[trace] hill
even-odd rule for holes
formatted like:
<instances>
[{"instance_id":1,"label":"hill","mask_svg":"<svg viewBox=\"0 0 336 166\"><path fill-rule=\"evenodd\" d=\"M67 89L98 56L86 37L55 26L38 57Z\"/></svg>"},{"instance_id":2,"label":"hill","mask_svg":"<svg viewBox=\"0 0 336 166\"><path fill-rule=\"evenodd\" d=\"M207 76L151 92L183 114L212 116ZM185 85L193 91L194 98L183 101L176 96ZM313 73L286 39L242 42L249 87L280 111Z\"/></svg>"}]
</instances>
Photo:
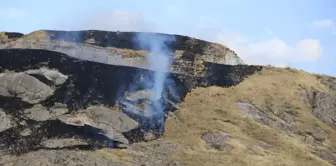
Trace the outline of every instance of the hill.
<instances>
[{"instance_id":1,"label":"hill","mask_svg":"<svg viewBox=\"0 0 336 166\"><path fill-rule=\"evenodd\" d=\"M183 36L174 35L171 41L172 35L160 34L145 34L145 41L155 40L159 44L164 37L163 45L170 49L165 54L172 56L172 66L164 72L168 75L160 75L161 72L150 68L153 64L146 61L148 54L157 48L162 52L166 48L135 44L137 33L127 32L81 31L70 32L62 31L38 31L27 35L16 33L2 33L2 41L0 53L0 155L0 164L7 165L188 165L336 165L336 108L336 77L311 74L297 69L245 65L234 52L224 46ZM162 91L159 96L152 95L159 86ZM156 63L161 64L160 59L156 59Z\"/></svg>"}]
</instances>

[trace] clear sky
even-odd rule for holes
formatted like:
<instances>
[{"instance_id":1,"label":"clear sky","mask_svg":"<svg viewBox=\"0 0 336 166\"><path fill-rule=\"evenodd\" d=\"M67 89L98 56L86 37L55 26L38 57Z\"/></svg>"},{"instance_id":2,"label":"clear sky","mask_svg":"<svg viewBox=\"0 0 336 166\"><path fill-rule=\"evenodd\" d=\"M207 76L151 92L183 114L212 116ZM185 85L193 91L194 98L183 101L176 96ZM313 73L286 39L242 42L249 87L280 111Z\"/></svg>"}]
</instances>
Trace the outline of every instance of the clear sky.
<instances>
[{"instance_id":1,"label":"clear sky","mask_svg":"<svg viewBox=\"0 0 336 166\"><path fill-rule=\"evenodd\" d=\"M246 63L257 64L269 64L279 66L288 66L305 70L310 72L326 74L336 76L336 0L205 0L171 0L167 1L149 0L64 0L53 1L39 0L0 0L0 31L16 31L26 33L41 29L70 30L98 29L105 30L134 31L150 31L186 35L226 45L235 50Z\"/></svg>"}]
</instances>

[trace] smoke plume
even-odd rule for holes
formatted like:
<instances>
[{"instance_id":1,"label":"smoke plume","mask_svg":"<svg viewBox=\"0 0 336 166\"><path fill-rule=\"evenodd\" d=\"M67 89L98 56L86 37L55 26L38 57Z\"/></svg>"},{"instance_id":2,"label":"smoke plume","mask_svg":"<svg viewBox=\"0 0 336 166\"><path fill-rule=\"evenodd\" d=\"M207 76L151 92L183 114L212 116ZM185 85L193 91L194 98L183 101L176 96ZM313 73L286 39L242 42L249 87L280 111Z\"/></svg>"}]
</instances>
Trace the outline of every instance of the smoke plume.
<instances>
[{"instance_id":1,"label":"smoke plume","mask_svg":"<svg viewBox=\"0 0 336 166\"><path fill-rule=\"evenodd\" d=\"M154 75L153 86L151 89L151 94L150 98L151 102L155 105L155 110L153 111L162 111L162 105L158 103L158 98L161 98L164 87L165 78L166 78L169 67L171 63L171 60L168 54L169 54L170 50L167 48L166 43L171 41L172 43L173 39L163 35L151 35L147 33L137 33L135 42L136 41L143 49L149 49L149 55L146 56L149 65L149 69L154 71Z\"/></svg>"},{"instance_id":2,"label":"smoke plume","mask_svg":"<svg viewBox=\"0 0 336 166\"><path fill-rule=\"evenodd\" d=\"M134 40L134 42L139 48L144 50L148 50L149 54L147 56L146 54L147 68L152 71L148 73L139 73L137 78L135 78L135 82L128 88L131 94L126 97L126 100L121 101L124 107L124 111L129 114L133 114L142 125L142 129L152 129L159 130L159 134L163 132L164 119L165 113L165 105L167 105L167 95L164 94L165 89L167 89L167 93L172 93L173 98L175 96L174 91L174 84L167 79L168 70L170 66L172 61L171 51L166 45L175 40L175 39L166 35L145 33L143 32L141 33L136 33ZM143 105L142 107L138 107L139 104Z\"/></svg>"}]
</instances>

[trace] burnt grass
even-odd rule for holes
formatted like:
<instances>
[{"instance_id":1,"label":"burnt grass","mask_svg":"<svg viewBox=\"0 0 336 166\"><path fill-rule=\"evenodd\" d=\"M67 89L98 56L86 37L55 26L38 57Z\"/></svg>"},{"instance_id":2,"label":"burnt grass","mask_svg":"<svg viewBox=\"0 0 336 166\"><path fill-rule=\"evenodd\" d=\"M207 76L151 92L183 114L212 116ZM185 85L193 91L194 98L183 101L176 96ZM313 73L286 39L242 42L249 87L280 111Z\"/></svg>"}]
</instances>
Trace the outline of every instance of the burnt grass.
<instances>
[{"instance_id":1,"label":"burnt grass","mask_svg":"<svg viewBox=\"0 0 336 166\"><path fill-rule=\"evenodd\" d=\"M66 105L70 113L80 109L84 109L91 105L104 105L113 107L118 99L127 91L132 84L137 84L139 75L147 75L150 79L153 71L133 67L110 65L96 62L79 60L62 53L52 51L32 49L4 49L0 51L0 73L7 71L21 72L32 69L37 69L44 67L57 70L68 77L67 81L58 87L53 95L41 103L45 108L50 108L56 103L61 103ZM0 109L14 117L14 121L18 124L24 120L26 124L17 126L4 131L0 133L0 148L5 149L12 154L20 154L35 150L42 149L39 145L42 140L53 138L67 138L71 137L80 138L88 140L89 145L85 146L66 147L68 148L81 149L94 149L106 147L115 148L118 143L100 134L99 129L88 126L82 126L82 127L67 125L57 120L50 120L39 122L23 118L22 113L24 109L33 107L33 105L21 101L15 98L0 97ZM192 89L199 86L231 86L236 85L241 82L244 78L262 69L260 66L250 66L240 65L234 66L209 63L205 63L207 75L201 77L184 74L168 73L167 78L163 92L167 94L168 99L176 103L182 101L188 92ZM128 115L140 123L140 128L132 130L123 134L131 143L143 141L143 131L150 129L156 131L157 136L161 136L165 117L154 117L154 119L147 119L134 115ZM30 128L32 132L29 136L21 136L20 132L26 128ZM165 104L164 107L165 112L175 110L170 104ZM35 77L49 85L52 84L49 81L35 75ZM170 95L171 85L174 85L175 92L174 96ZM158 121L153 125L149 125L154 121Z\"/></svg>"}]
</instances>

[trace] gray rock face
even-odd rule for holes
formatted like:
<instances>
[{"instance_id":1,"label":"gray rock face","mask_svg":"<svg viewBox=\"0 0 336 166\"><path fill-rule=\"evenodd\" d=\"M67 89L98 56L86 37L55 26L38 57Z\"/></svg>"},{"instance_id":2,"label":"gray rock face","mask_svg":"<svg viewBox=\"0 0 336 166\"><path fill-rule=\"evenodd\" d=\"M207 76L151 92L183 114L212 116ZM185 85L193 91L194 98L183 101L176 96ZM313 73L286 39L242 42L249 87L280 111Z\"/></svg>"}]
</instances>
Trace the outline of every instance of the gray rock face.
<instances>
[{"instance_id":1,"label":"gray rock face","mask_svg":"<svg viewBox=\"0 0 336 166\"><path fill-rule=\"evenodd\" d=\"M256 121L262 123L268 123L267 121L269 120L267 116L268 115L263 112L259 111L256 107L248 103L238 102L237 101L237 106L240 110L241 112L250 116Z\"/></svg>"},{"instance_id":2,"label":"gray rock face","mask_svg":"<svg viewBox=\"0 0 336 166\"><path fill-rule=\"evenodd\" d=\"M50 81L51 81L56 85L60 85L62 84L67 80L68 76L64 75L61 73L55 70L53 70L45 68L39 68L41 69L32 70L28 70L24 72L27 74L37 74L43 76Z\"/></svg>"},{"instance_id":3,"label":"gray rock face","mask_svg":"<svg viewBox=\"0 0 336 166\"><path fill-rule=\"evenodd\" d=\"M54 166L64 165L71 166L124 166L124 164L116 163L98 155L91 152L82 151L68 150L38 150L40 151L31 152L18 157L13 157L15 156L10 157L6 160L0 160L0 165L17 166Z\"/></svg>"},{"instance_id":4,"label":"gray rock face","mask_svg":"<svg viewBox=\"0 0 336 166\"><path fill-rule=\"evenodd\" d=\"M49 108L49 111L55 116L57 116L68 113L69 111L66 106L65 104L55 103L55 105Z\"/></svg>"},{"instance_id":5,"label":"gray rock face","mask_svg":"<svg viewBox=\"0 0 336 166\"><path fill-rule=\"evenodd\" d=\"M12 121L11 116L8 115L0 109L0 132L2 132L6 130L15 126L17 125Z\"/></svg>"},{"instance_id":6,"label":"gray rock face","mask_svg":"<svg viewBox=\"0 0 336 166\"><path fill-rule=\"evenodd\" d=\"M54 119L58 116L64 114L68 112L67 108L62 107L58 106L51 107L50 109L46 108L39 104L31 108L24 111L25 116L29 119L35 120L38 121L45 121L50 119Z\"/></svg>"},{"instance_id":7,"label":"gray rock face","mask_svg":"<svg viewBox=\"0 0 336 166\"><path fill-rule=\"evenodd\" d=\"M118 141L127 145L130 143L121 133L129 131L138 127L139 123L130 118L122 112L117 112L113 110L104 107L98 106L96 107L90 107L86 110L77 112L73 114L62 115L57 118L64 123L71 125L78 126L90 125L91 126L102 130L106 136L113 140Z\"/></svg>"},{"instance_id":8,"label":"gray rock face","mask_svg":"<svg viewBox=\"0 0 336 166\"><path fill-rule=\"evenodd\" d=\"M331 76L323 75L316 75L316 78L323 84L330 88L330 89L335 91L336 89L336 78Z\"/></svg>"},{"instance_id":9,"label":"gray rock face","mask_svg":"<svg viewBox=\"0 0 336 166\"><path fill-rule=\"evenodd\" d=\"M24 112L25 116L30 119L38 121L45 121L52 118L53 116L48 110L48 109L40 105L37 105L29 109L26 109Z\"/></svg>"},{"instance_id":10,"label":"gray rock face","mask_svg":"<svg viewBox=\"0 0 336 166\"><path fill-rule=\"evenodd\" d=\"M280 118L285 121L285 122L290 124L291 123L295 121L295 117L294 116L289 114L289 113L284 112L280 114L279 117Z\"/></svg>"},{"instance_id":11,"label":"gray rock face","mask_svg":"<svg viewBox=\"0 0 336 166\"><path fill-rule=\"evenodd\" d=\"M313 109L312 111L315 116L321 120L329 125L331 125L335 126L336 124L336 96L327 93L321 92L315 92L314 100L313 105Z\"/></svg>"},{"instance_id":12,"label":"gray rock face","mask_svg":"<svg viewBox=\"0 0 336 166\"><path fill-rule=\"evenodd\" d=\"M3 73L1 74L0 75L0 94L1 96L10 97L17 97L22 99L20 100L27 102L31 104L35 104L40 102L44 100L50 96L53 95L54 91L53 89L41 82L37 79L29 75L22 73Z\"/></svg>"},{"instance_id":13,"label":"gray rock face","mask_svg":"<svg viewBox=\"0 0 336 166\"><path fill-rule=\"evenodd\" d=\"M233 148L234 147L226 143L231 139L231 137L228 133L222 132L215 132L213 133L209 133L205 134L202 138L208 146L208 148L212 148L223 151L228 151L228 152L232 150Z\"/></svg>"},{"instance_id":14,"label":"gray rock face","mask_svg":"<svg viewBox=\"0 0 336 166\"><path fill-rule=\"evenodd\" d=\"M243 114L245 114L249 116L254 120L259 123L266 125L272 128L276 128L284 131L288 134L291 135L293 130L292 131L292 127L290 123L294 121L295 119L293 116L285 112L284 112L279 115L280 117L281 118L277 117L276 119L272 119L268 117L268 116L266 113L259 110L254 106L248 103L241 102L237 102L237 106Z\"/></svg>"}]
</instances>

